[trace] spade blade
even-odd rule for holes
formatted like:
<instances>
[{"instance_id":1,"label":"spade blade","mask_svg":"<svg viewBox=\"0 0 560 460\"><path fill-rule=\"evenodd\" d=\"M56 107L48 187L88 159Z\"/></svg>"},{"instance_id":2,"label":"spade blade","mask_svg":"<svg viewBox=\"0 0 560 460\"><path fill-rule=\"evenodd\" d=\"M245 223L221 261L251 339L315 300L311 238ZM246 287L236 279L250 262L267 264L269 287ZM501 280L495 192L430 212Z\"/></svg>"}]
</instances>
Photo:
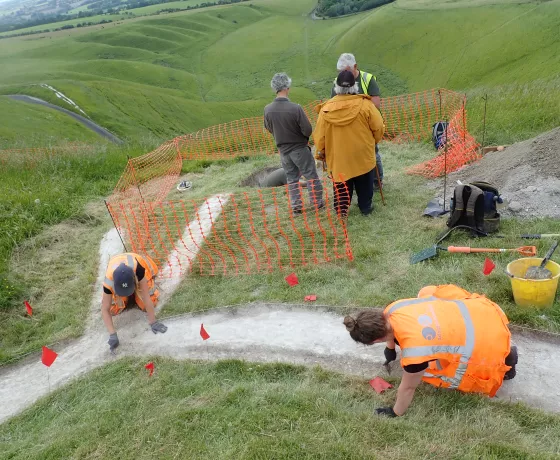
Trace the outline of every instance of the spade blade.
<instances>
[{"instance_id":1,"label":"spade blade","mask_svg":"<svg viewBox=\"0 0 560 460\"><path fill-rule=\"evenodd\" d=\"M410 262L411 264L415 264L432 258L436 256L437 256L438 246L434 245L412 255Z\"/></svg>"}]
</instances>

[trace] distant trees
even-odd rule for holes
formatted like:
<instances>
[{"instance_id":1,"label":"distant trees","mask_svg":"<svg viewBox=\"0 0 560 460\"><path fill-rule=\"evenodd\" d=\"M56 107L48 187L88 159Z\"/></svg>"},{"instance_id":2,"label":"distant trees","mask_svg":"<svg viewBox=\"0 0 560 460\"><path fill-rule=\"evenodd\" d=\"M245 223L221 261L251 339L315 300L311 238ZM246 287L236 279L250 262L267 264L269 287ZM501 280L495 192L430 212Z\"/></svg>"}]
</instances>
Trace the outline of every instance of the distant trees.
<instances>
[{"instance_id":1,"label":"distant trees","mask_svg":"<svg viewBox=\"0 0 560 460\"><path fill-rule=\"evenodd\" d=\"M334 17L366 11L392 2L396 0L319 0L316 12L317 16L330 17Z\"/></svg>"}]
</instances>

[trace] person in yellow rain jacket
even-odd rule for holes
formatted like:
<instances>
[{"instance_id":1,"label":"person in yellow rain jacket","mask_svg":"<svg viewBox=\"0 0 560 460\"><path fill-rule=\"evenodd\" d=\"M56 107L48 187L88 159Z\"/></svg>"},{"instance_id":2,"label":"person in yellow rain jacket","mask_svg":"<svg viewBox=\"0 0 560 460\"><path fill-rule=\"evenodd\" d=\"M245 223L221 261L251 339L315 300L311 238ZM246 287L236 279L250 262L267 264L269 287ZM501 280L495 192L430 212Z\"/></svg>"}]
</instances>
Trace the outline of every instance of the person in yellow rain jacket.
<instances>
[{"instance_id":1,"label":"person in yellow rain jacket","mask_svg":"<svg viewBox=\"0 0 560 460\"><path fill-rule=\"evenodd\" d=\"M368 96L358 94L358 88L354 75L351 71L345 70L338 75L335 86L336 96L320 106L318 119L313 137L316 148L316 158L326 161L327 171L334 183L334 203L336 211L343 216L347 215L354 189L358 197L358 206L363 215L368 215L372 212L376 161L375 156L375 145L383 139L384 125L381 115Z\"/></svg>"},{"instance_id":2,"label":"person in yellow rain jacket","mask_svg":"<svg viewBox=\"0 0 560 460\"><path fill-rule=\"evenodd\" d=\"M454 285L427 286L421 290L418 298L400 300L392 303L384 309L372 309L360 312L356 317L346 316L343 323L355 341L368 345L386 341L385 356L387 363L396 360L396 345L400 347L403 376L398 389L396 402L393 407L377 408L376 413L393 417L403 415L412 401L416 387L423 381L432 385L466 392L481 393L493 397L504 381L516 376L517 348L511 345L511 336L508 326L509 321L499 306L482 295L470 293Z\"/></svg>"},{"instance_id":3,"label":"person in yellow rain jacket","mask_svg":"<svg viewBox=\"0 0 560 460\"><path fill-rule=\"evenodd\" d=\"M154 333L163 333L167 332L167 327L160 322L156 320L154 309L158 299L159 293L155 285L155 278L159 272L156 264L149 256L132 253L124 253L110 258L103 284L103 294L101 308L103 321L110 335L108 343L112 352L119 344L119 339L114 327L112 317L121 313L133 300L139 308L147 313L149 323Z\"/></svg>"}]
</instances>

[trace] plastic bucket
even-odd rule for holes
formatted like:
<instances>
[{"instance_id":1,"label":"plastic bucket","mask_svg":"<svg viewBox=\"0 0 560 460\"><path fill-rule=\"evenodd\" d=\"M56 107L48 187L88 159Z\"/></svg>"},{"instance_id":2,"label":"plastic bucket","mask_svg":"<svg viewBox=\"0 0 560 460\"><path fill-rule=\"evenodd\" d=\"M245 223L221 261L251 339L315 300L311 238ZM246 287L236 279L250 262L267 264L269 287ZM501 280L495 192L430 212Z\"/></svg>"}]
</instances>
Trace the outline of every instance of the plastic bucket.
<instances>
[{"instance_id":1,"label":"plastic bucket","mask_svg":"<svg viewBox=\"0 0 560 460\"><path fill-rule=\"evenodd\" d=\"M545 267L552 272L552 279L538 280L532 280L524 278L528 268L534 266L539 266L542 262L544 258L523 258L514 261L508 264L506 271L511 280L512 289L515 303L521 307L534 307L542 309L549 308L553 305L560 277L560 265L550 260Z\"/></svg>"}]
</instances>

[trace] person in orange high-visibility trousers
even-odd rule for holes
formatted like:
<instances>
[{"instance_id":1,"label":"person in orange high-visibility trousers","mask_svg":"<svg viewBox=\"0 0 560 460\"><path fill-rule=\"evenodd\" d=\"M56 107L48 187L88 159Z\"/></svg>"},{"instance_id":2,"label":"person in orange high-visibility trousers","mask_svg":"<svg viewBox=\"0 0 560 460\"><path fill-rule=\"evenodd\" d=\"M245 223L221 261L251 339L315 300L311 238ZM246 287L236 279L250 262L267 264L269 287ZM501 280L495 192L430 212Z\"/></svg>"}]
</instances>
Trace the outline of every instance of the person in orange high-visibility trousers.
<instances>
[{"instance_id":1,"label":"person in orange high-visibility trousers","mask_svg":"<svg viewBox=\"0 0 560 460\"><path fill-rule=\"evenodd\" d=\"M155 285L155 279L158 273L158 268L156 264L149 256L132 253L124 253L110 258L103 284L103 294L101 308L103 321L110 335L108 343L112 352L119 344L119 340L113 324L112 316L118 315L129 305L135 302L140 309L146 312L153 333L165 333L168 327L156 320L154 309L158 299L159 293Z\"/></svg>"},{"instance_id":2,"label":"person in orange high-visibility trousers","mask_svg":"<svg viewBox=\"0 0 560 460\"><path fill-rule=\"evenodd\" d=\"M508 326L509 321L500 307L482 295L470 293L454 285L424 287L417 298L400 300L392 303L384 309L370 309L344 318L344 323L354 341L368 345L386 341L384 354L387 362L397 360L396 345L400 347L403 376L397 392L397 400L393 407L376 408L377 414L395 417L405 413L413 399L416 387L423 381L432 385L466 392L481 393L493 397L504 381L515 377L517 360L517 348L511 345L511 336Z\"/></svg>"}]
</instances>

